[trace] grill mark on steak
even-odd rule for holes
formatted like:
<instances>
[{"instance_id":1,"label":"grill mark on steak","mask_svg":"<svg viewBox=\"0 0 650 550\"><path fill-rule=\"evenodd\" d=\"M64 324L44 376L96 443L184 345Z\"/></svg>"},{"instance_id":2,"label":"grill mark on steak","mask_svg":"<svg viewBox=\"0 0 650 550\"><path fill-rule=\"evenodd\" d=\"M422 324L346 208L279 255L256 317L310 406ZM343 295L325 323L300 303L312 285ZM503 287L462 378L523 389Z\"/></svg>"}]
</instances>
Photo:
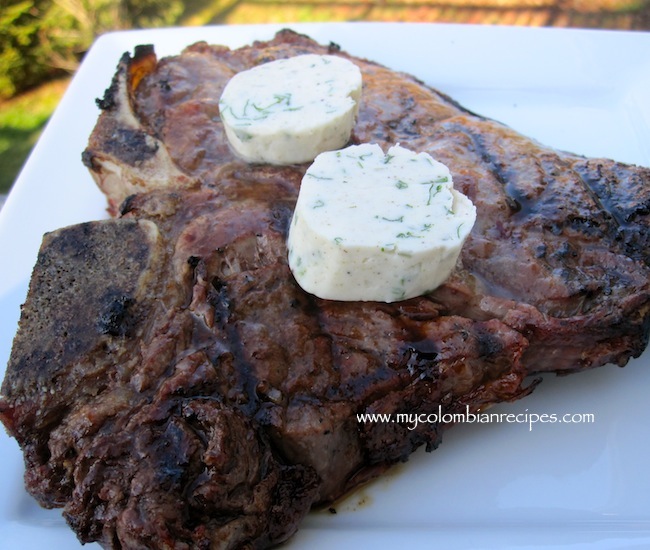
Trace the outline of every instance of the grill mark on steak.
<instances>
[{"instance_id":1,"label":"grill mark on steak","mask_svg":"<svg viewBox=\"0 0 650 550\"><path fill-rule=\"evenodd\" d=\"M113 140L105 142L107 147L106 152L113 155L120 161L127 164L135 164L139 162L148 160L154 156L158 150L158 144L147 139L148 134L140 130L118 128L113 135ZM93 165L92 159L89 165Z\"/></svg>"},{"instance_id":2,"label":"grill mark on steak","mask_svg":"<svg viewBox=\"0 0 650 550\"><path fill-rule=\"evenodd\" d=\"M529 202L523 195L516 192L516 189L509 185L509 174L506 165L490 153L489 149L484 142L483 135L475 132L470 131L461 124L457 124L452 126L454 130L464 133L470 138L478 154L498 183L501 184L507 205L510 209L512 214L519 212L523 209L529 209ZM452 128L446 126L447 130Z\"/></svg>"},{"instance_id":3,"label":"grill mark on steak","mask_svg":"<svg viewBox=\"0 0 650 550\"><path fill-rule=\"evenodd\" d=\"M329 502L406 458L420 445L432 450L439 445L448 425L358 424L356 413L449 413L473 411L528 395L536 385L525 377L538 372L570 372L613 362L621 365L646 348L649 330L648 209L650 170L552 151L493 121L476 115L419 81L285 30L273 40L234 50L197 42L178 56L159 60L146 47L122 59L83 157L119 218L58 231L62 248L45 238L2 389L0 418L21 445L26 459L26 488L46 506L59 506L82 541L99 540L104 547L268 547L289 538L313 504ZM231 74L262 62L310 51L348 56L363 69L364 96L352 140L394 143L428 152L451 167L456 186L477 204L478 220L452 277L431 295L393 304L331 302L305 294L292 279L286 260L287 229L305 167L248 166L231 155L220 126L216 99ZM116 130L142 132L146 139L132 141L133 152L117 153L110 142ZM93 330L69 330L64 338L51 328L60 320L76 320ZM74 266L68 283L51 264ZM63 340L65 352L43 348L43 342ZM56 289L68 285L64 301ZM193 128L189 136L179 121Z\"/></svg>"},{"instance_id":4,"label":"grill mark on steak","mask_svg":"<svg viewBox=\"0 0 650 550\"><path fill-rule=\"evenodd\" d=\"M616 225L619 232L625 224L625 220L613 209L611 205L607 205L605 201L602 197L600 197L592 187L593 180L591 183L585 173L580 171L578 167L575 171L580 177L586 191L589 195L591 199L597 205L599 209L608 214Z\"/></svg>"},{"instance_id":5,"label":"grill mark on steak","mask_svg":"<svg viewBox=\"0 0 650 550\"><path fill-rule=\"evenodd\" d=\"M628 166L594 160L585 159L575 164L575 169L596 200L612 217L619 227L614 239L620 242L624 248L626 254L633 259L642 261L650 267L650 187L642 174L636 173ZM619 189L622 181L630 187L624 190ZM629 197L635 197L631 201Z\"/></svg>"}]
</instances>

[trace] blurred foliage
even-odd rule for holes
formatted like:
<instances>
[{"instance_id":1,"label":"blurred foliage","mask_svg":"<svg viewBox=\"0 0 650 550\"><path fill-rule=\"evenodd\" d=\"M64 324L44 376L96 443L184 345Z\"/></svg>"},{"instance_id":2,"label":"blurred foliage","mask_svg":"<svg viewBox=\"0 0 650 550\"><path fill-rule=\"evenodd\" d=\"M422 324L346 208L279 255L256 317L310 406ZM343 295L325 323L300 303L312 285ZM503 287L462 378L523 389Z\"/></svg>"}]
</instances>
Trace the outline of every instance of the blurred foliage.
<instances>
[{"instance_id":1,"label":"blurred foliage","mask_svg":"<svg viewBox=\"0 0 650 550\"><path fill-rule=\"evenodd\" d=\"M176 23L184 12L185 2L179 0L0 0L0 99L5 99L52 78L75 70L80 59L98 35L107 31L134 28L169 26Z\"/></svg>"}]
</instances>

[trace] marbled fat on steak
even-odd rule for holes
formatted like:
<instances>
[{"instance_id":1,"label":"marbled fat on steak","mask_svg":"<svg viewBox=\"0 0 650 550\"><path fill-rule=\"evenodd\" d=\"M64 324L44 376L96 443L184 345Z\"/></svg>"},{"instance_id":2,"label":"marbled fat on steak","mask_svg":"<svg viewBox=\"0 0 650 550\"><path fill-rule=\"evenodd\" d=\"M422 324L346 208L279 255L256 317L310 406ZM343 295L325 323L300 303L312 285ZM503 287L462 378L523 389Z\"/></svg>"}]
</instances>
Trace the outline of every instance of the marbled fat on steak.
<instances>
[{"instance_id":1,"label":"marbled fat on steak","mask_svg":"<svg viewBox=\"0 0 650 550\"><path fill-rule=\"evenodd\" d=\"M83 158L108 200L113 219L68 227L45 235L2 388L0 418L25 453L27 490L45 507L60 507L82 542L99 541L105 548L265 548L290 538L311 506L329 502L402 460L423 444L430 450L439 444L446 425L358 424L356 413L463 412L522 397L535 387L525 377L547 371L566 373L611 363L623 365L646 348L650 321L649 246L650 170L603 159L589 159L548 149L494 121L477 116L413 78L285 30L270 41L235 50L198 43L176 56L158 60L150 46L122 58ZM280 167L244 164L232 155L218 116L219 94L232 74L262 62L307 52L343 55L359 65L365 77L362 104L351 142L401 146L427 152L450 167L457 188L474 200L479 216L452 277L432 294L394 304L323 301L306 294L295 283L287 266L285 239L305 165Z\"/></svg>"}]
</instances>

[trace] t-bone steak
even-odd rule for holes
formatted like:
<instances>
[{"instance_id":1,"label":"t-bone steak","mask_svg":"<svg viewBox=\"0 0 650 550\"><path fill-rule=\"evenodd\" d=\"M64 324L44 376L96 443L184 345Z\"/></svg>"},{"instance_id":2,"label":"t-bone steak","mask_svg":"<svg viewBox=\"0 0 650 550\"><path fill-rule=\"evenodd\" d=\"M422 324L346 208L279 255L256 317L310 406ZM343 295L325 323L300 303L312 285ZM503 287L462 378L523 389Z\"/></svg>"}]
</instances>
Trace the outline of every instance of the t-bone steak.
<instances>
[{"instance_id":1,"label":"t-bone steak","mask_svg":"<svg viewBox=\"0 0 650 550\"><path fill-rule=\"evenodd\" d=\"M547 148L497 122L478 116L416 79L286 30L271 40L234 50L197 42L176 56L158 60L152 47L143 45L121 59L113 81L99 104L102 111L82 159L107 197L112 219L63 228L44 236L2 388L0 419L24 451L27 489L45 507L59 507L82 542L99 541L105 548L265 548L287 540L313 505L328 503L408 457L418 447L436 448L447 425L419 424L416 430L397 423L358 423L356 413L473 412L530 394L541 372L569 373L610 363L623 365L646 348L650 322L650 261L649 250L650 170L603 159L589 159ZM294 281L285 259L287 230L306 165L280 167L246 164L232 155L219 118L218 99L227 80L237 72L264 62L303 53L324 53L348 57L361 68L364 80L361 109L350 143L396 144L430 154L450 167L456 187L473 200L479 215L454 272L445 284L429 295L395 303L323 301L305 293Z\"/></svg>"}]
</instances>

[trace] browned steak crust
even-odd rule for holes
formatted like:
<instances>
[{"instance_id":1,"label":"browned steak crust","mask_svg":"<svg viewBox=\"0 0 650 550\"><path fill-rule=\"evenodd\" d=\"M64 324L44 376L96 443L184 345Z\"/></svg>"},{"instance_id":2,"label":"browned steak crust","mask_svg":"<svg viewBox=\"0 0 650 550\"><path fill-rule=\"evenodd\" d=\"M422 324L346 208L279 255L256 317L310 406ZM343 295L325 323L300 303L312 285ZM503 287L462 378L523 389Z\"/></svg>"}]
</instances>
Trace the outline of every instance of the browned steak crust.
<instances>
[{"instance_id":1,"label":"browned steak crust","mask_svg":"<svg viewBox=\"0 0 650 550\"><path fill-rule=\"evenodd\" d=\"M61 281L66 285L65 310L31 297L24 307L21 333L4 382L0 417L25 450L28 489L46 506L63 506L67 519L83 541L100 540L106 547L160 547L165 543L236 548L248 543L260 548L287 538L314 503L329 501L408 455L422 443L434 448L440 441L443 425L409 430L406 425L357 424L356 412L437 412L438 405L451 414L518 397L530 391L522 386L525 373L519 361L526 339L499 321L475 321L458 316L441 315L439 305L427 299L393 306L371 303L345 304L318 300L302 292L292 280L285 259L285 234L294 188L281 183L266 182L264 194L252 189L246 175L225 177L219 190L197 190L188 196L156 192L134 198L125 218L87 224L80 240L78 225L49 235L34 273L30 296L52 297L47 285ZM125 268L125 279L112 279L105 271L130 260L134 250L123 245L124 231L136 225L160 229L154 244L146 234L134 233L139 262ZM48 358L51 330L38 331L48 323L69 322L72 317L82 324L61 337L66 349ZM65 266L67 277L52 273L52 264ZM35 355L46 373L33 368Z\"/></svg>"},{"instance_id":2,"label":"browned steak crust","mask_svg":"<svg viewBox=\"0 0 650 550\"><path fill-rule=\"evenodd\" d=\"M352 57L364 74L363 101L352 141L396 144L427 152L450 166L457 187L475 201L479 217L452 277L433 294L394 304L332 302L308 296L296 285L287 266L285 238L304 167L246 166L231 155L219 121L217 99L233 73L258 63L303 52L345 53L285 30L271 41L236 50L196 43L177 57L158 60L150 47L121 60L115 80L100 104L104 110L82 157L107 195L115 219L62 229L44 239L2 389L0 418L25 451L28 490L45 506L60 506L82 541L98 540L106 547L240 548L268 546L289 538L312 505L334 499L422 446L438 446L445 424L358 424L356 413L463 412L518 398L533 390L524 377L542 371L569 372L610 363L622 365L645 348L648 340L650 295L648 241L650 170L549 150L496 122L476 116L409 76Z\"/></svg>"}]
</instances>

